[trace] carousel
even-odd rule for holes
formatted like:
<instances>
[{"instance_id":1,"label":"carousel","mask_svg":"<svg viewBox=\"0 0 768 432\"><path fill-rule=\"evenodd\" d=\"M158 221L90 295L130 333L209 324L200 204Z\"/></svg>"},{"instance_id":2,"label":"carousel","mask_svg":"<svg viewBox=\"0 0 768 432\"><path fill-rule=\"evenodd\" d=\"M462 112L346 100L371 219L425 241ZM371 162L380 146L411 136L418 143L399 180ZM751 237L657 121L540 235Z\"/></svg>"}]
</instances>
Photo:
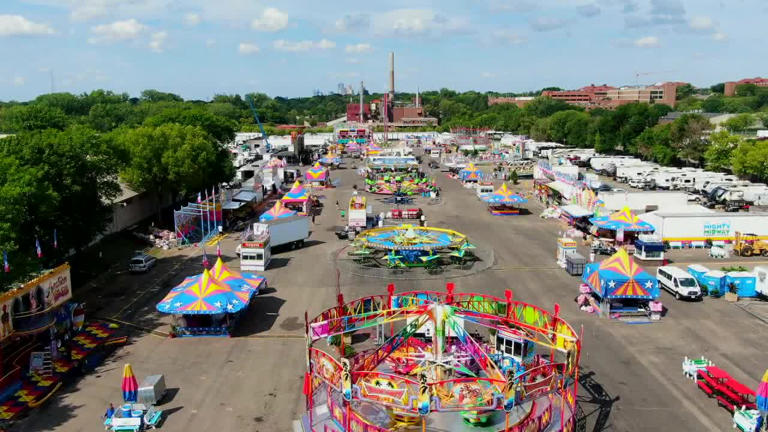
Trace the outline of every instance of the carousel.
<instances>
[{"instance_id":1,"label":"carousel","mask_svg":"<svg viewBox=\"0 0 768 432\"><path fill-rule=\"evenodd\" d=\"M396 293L393 283L388 286L388 294L368 297L345 303L340 295L338 305L325 311L307 323L307 369L303 391L308 404L304 418L305 431L357 431L382 432L408 430L435 431L574 431L581 338L568 323L560 317L558 304L551 311L512 299L512 291L506 290L504 298L472 293L454 293L454 285L448 282L445 292L415 291ZM352 337L357 334L368 334L369 338ZM351 343L356 340L371 341Z\"/></svg>"}]
</instances>

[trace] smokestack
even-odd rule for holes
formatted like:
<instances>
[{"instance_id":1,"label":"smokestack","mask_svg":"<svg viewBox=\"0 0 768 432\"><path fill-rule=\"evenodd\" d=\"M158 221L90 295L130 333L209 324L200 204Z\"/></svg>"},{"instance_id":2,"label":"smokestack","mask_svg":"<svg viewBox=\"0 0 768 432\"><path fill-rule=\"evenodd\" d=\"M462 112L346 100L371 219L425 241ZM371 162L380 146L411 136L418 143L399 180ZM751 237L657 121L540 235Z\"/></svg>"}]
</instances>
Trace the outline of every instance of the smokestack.
<instances>
[{"instance_id":1,"label":"smokestack","mask_svg":"<svg viewBox=\"0 0 768 432\"><path fill-rule=\"evenodd\" d=\"M389 52L389 86L390 100L394 100L395 89L394 66L394 52Z\"/></svg>"},{"instance_id":2,"label":"smokestack","mask_svg":"<svg viewBox=\"0 0 768 432\"><path fill-rule=\"evenodd\" d=\"M360 93L359 97L360 101L360 120L359 118L360 123L364 123L364 85L363 81L361 81L360 86Z\"/></svg>"}]
</instances>

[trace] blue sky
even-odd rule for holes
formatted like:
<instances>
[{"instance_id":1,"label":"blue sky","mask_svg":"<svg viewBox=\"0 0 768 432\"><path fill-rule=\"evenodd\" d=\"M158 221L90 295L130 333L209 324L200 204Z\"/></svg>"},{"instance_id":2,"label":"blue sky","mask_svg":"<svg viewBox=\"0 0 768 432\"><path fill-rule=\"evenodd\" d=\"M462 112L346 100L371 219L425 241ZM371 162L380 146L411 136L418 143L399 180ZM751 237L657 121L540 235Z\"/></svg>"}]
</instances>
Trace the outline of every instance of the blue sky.
<instances>
[{"instance_id":1,"label":"blue sky","mask_svg":"<svg viewBox=\"0 0 768 432\"><path fill-rule=\"evenodd\" d=\"M0 23L0 100L25 100L50 91L52 75L56 91L80 92L103 88L135 95L147 87L177 93L187 98L209 99L213 94L258 91L274 96L308 96L316 89L331 91L340 83L358 84L362 80L371 91L384 90L387 83L387 51L396 52L396 88L405 91L446 87L459 90L529 91L552 85L573 89L591 83L628 84L683 80L702 86L724 81L767 74L768 59L764 55L764 19L768 14L768 4L761 0L391 0L387 2L294 0L267 1L241 0L1 0Z\"/></svg>"}]
</instances>

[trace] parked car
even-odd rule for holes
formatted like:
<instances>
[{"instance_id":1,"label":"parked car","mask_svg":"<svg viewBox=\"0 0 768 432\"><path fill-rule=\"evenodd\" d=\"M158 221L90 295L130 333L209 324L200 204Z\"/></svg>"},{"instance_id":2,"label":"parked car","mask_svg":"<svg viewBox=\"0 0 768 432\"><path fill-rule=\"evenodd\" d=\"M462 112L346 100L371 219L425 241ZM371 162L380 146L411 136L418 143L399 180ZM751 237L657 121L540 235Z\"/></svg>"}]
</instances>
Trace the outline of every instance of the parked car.
<instances>
[{"instance_id":1,"label":"parked car","mask_svg":"<svg viewBox=\"0 0 768 432\"><path fill-rule=\"evenodd\" d=\"M143 253L138 253L130 260L129 267L129 271L133 273L142 273L148 271L156 265L157 259L150 255Z\"/></svg>"},{"instance_id":2,"label":"parked car","mask_svg":"<svg viewBox=\"0 0 768 432\"><path fill-rule=\"evenodd\" d=\"M674 295L676 299L686 298L694 300L702 298L703 294L701 289L696 280L692 275L677 267L673 266L662 266L657 269L657 279L660 286Z\"/></svg>"}]
</instances>

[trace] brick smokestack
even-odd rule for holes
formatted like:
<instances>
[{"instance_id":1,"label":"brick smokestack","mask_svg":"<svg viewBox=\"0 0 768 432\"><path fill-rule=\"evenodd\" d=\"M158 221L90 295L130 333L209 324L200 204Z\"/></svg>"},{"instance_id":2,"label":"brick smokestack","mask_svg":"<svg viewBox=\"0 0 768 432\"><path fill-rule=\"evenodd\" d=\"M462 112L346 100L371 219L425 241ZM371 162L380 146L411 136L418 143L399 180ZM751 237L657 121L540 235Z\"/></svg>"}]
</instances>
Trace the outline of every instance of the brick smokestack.
<instances>
[{"instance_id":1,"label":"brick smokestack","mask_svg":"<svg viewBox=\"0 0 768 432\"><path fill-rule=\"evenodd\" d=\"M395 89L394 66L394 52L390 52L389 55L389 91L390 101L394 100Z\"/></svg>"}]
</instances>

